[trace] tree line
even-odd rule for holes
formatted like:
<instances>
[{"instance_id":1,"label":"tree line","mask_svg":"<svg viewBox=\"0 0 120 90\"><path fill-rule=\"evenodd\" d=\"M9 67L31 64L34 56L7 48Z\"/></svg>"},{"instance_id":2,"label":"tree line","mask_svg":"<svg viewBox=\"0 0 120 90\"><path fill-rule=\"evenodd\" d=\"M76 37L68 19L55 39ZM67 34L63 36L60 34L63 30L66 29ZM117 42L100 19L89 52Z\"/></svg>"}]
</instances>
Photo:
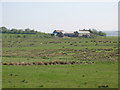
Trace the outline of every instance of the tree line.
<instances>
[{"instance_id":1,"label":"tree line","mask_svg":"<svg viewBox=\"0 0 120 90\"><path fill-rule=\"evenodd\" d=\"M9 29L5 27L0 27L0 33L5 34L19 34L15 37L20 37L18 38L23 37L25 38L31 35L35 35L36 37L43 38L48 38L52 37L51 34L40 32L36 31L33 29L28 29L30 28L24 29L14 29L16 28Z\"/></svg>"},{"instance_id":2,"label":"tree line","mask_svg":"<svg viewBox=\"0 0 120 90\"><path fill-rule=\"evenodd\" d=\"M89 29L93 35L98 36L106 36L106 33L102 31L98 31L95 29L91 29L93 30Z\"/></svg>"},{"instance_id":3,"label":"tree line","mask_svg":"<svg viewBox=\"0 0 120 90\"><path fill-rule=\"evenodd\" d=\"M2 33L15 34L34 34L41 33L34 30L32 30L28 28L24 30L23 29L19 29L11 28L13 29L8 29L5 27L0 27L0 32Z\"/></svg>"}]
</instances>

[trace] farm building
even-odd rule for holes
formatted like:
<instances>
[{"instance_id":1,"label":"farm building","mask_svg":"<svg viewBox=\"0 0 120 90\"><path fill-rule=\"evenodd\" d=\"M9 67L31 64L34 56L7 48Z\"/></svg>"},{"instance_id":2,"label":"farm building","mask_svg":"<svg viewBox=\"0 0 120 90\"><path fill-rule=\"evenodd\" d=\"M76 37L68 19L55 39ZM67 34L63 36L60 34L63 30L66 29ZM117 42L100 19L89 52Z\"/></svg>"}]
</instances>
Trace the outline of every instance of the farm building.
<instances>
[{"instance_id":1,"label":"farm building","mask_svg":"<svg viewBox=\"0 0 120 90\"><path fill-rule=\"evenodd\" d=\"M80 30L78 31L79 35L77 36L82 37L90 37L91 35L91 31L89 30Z\"/></svg>"},{"instance_id":2,"label":"farm building","mask_svg":"<svg viewBox=\"0 0 120 90\"><path fill-rule=\"evenodd\" d=\"M61 33L64 33L64 30L54 30L53 33L55 36Z\"/></svg>"},{"instance_id":3,"label":"farm building","mask_svg":"<svg viewBox=\"0 0 120 90\"><path fill-rule=\"evenodd\" d=\"M75 34L73 33L64 33L64 37L75 37Z\"/></svg>"},{"instance_id":4,"label":"farm building","mask_svg":"<svg viewBox=\"0 0 120 90\"><path fill-rule=\"evenodd\" d=\"M90 37L91 35L91 31L89 30L81 30L73 32L65 32L62 30L54 30L53 33L54 36L63 37Z\"/></svg>"}]
</instances>

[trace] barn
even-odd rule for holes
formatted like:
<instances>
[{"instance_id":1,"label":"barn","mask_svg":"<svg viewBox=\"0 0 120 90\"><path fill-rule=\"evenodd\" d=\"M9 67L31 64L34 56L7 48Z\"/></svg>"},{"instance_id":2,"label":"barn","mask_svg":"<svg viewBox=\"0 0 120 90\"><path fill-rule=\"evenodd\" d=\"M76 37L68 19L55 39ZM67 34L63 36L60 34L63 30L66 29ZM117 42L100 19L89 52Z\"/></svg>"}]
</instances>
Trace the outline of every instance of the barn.
<instances>
[{"instance_id":1,"label":"barn","mask_svg":"<svg viewBox=\"0 0 120 90\"><path fill-rule=\"evenodd\" d=\"M64 33L64 30L54 30L53 33L55 36L61 33Z\"/></svg>"},{"instance_id":2,"label":"barn","mask_svg":"<svg viewBox=\"0 0 120 90\"><path fill-rule=\"evenodd\" d=\"M82 37L90 37L91 35L91 30L80 30L78 31L79 35L77 36Z\"/></svg>"},{"instance_id":3,"label":"barn","mask_svg":"<svg viewBox=\"0 0 120 90\"><path fill-rule=\"evenodd\" d=\"M64 37L75 37L75 35L76 34L72 33L67 32L69 33L64 33Z\"/></svg>"}]
</instances>

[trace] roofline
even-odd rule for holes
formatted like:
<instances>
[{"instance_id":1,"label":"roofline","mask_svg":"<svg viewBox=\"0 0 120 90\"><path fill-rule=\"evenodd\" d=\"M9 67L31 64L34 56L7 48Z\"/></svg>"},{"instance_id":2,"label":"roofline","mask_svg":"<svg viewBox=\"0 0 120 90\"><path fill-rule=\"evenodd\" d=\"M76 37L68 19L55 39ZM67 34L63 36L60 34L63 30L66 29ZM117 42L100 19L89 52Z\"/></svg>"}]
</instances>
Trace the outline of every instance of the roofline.
<instances>
[{"instance_id":1,"label":"roofline","mask_svg":"<svg viewBox=\"0 0 120 90\"><path fill-rule=\"evenodd\" d=\"M90 30L78 30L81 31L92 31Z\"/></svg>"}]
</instances>

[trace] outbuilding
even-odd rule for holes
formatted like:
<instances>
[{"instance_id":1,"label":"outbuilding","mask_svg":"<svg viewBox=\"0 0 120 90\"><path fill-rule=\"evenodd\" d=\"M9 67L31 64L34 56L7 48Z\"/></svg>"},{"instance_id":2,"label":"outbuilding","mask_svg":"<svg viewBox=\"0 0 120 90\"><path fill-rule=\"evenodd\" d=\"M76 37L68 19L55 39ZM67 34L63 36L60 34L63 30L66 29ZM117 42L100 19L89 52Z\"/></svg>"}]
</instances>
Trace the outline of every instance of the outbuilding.
<instances>
[{"instance_id":1,"label":"outbuilding","mask_svg":"<svg viewBox=\"0 0 120 90\"><path fill-rule=\"evenodd\" d=\"M77 36L82 37L90 37L91 35L91 30L80 30L78 31L79 35Z\"/></svg>"}]
</instances>

